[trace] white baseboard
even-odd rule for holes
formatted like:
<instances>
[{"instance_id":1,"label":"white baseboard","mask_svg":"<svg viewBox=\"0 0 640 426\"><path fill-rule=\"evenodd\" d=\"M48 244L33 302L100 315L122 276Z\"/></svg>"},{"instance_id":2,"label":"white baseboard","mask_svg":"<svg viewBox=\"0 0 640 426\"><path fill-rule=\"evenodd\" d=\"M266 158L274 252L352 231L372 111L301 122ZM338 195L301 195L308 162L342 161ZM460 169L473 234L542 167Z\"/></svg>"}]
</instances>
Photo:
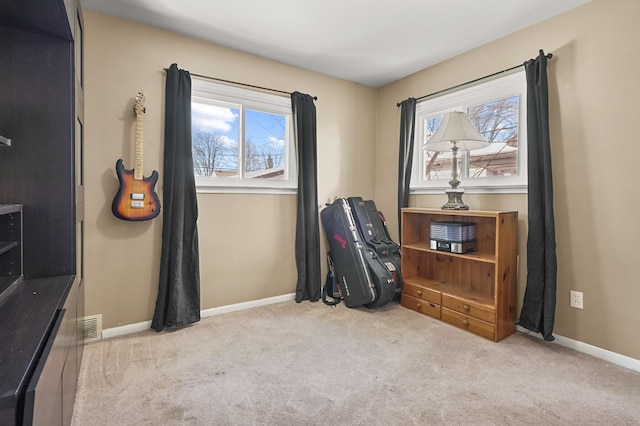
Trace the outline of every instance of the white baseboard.
<instances>
[{"instance_id":1,"label":"white baseboard","mask_svg":"<svg viewBox=\"0 0 640 426\"><path fill-rule=\"evenodd\" d=\"M555 341L551 342L589 355L594 357L628 369L640 372L640 360L616 353L579 341L555 334L553 334ZM527 329L520 326L516 326L516 330L535 337L542 339L542 335L539 333L535 333Z\"/></svg>"},{"instance_id":2,"label":"white baseboard","mask_svg":"<svg viewBox=\"0 0 640 426\"><path fill-rule=\"evenodd\" d=\"M201 317L208 317L242 310L288 301L295 300L295 293L288 294L246 302L245 302L213 308L208 309L201 311Z\"/></svg>"},{"instance_id":3,"label":"white baseboard","mask_svg":"<svg viewBox=\"0 0 640 426\"><path fill-rule=\"evenodd\" d=\"M295 300L295 293L283 295L241 303L202 310L201 315L202 318L248 309L261 306L293 300ZM147 330L150 329L152 321L143 322L116 327L105 329L102 330L102 339L110 338Z\"/></svg>"},{"instance_id":4,"label":"white baseboard","mask_svg":"<svg viewBox=\"0 0 640 426\"><path fill-rule=\"evenodd\" d=\"M125 335L150 329L152 321L147 321L143 322L131 324L122 326L105 329L102 330L102 339L105 339Z\"/></svg>"}]
</instances>

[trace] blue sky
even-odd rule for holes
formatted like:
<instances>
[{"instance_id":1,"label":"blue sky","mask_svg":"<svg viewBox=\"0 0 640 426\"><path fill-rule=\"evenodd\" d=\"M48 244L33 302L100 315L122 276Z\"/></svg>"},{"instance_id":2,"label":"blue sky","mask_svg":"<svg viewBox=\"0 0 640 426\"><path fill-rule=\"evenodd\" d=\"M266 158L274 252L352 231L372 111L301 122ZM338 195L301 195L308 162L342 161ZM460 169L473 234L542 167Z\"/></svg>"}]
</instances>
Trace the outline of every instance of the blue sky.
<instances>
[{"instance_id":1,"label":"blue sky","mask_svg":"<svg viewBox=\"0 0 640 426\"><path fill-rule=\"evenodd\" d=\"M202 103L192 103L192 127L219 135L230 146L236 146L239 132L240 111L236 108ZM285 121L283 116L249 110L245 110L246 130L246 138L262 149L282 150L284 146L284 131Z\"/></svg>"}]
</instances>

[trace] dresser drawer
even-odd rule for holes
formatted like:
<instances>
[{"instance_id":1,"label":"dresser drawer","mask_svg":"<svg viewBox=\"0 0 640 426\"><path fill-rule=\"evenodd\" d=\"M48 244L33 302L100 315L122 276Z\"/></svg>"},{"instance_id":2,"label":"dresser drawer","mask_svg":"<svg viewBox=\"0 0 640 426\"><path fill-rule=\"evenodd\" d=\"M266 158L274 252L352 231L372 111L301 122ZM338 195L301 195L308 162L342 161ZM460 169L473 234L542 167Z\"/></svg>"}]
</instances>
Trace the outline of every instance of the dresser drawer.
<instances>
[{"instance_id":1,"label":"dresser drawer","mask_svg":"<svg viewBox=\"0 0 640 426\"><path fill-rule=\"evenodd\" d=\"M468 299L462 299L446 293L442 295L442 306L458 312L490 323L495 324L496 320L495 307L474 302Z\"/></svg>"},{"instance_id":2,"label":"dresser drawer","mask_svg":"<svg viewBox=\"0 0 640 426\"><path fill-rule=\"evenodd\" d=\"M401 297L401 305L407 308L432 317L440 320L440 305L438 304L410 296L407 294L403 293Z\"/></svg>"},{"instance_id":3,"label":"dresser drawer","mask_svg":"<svg viewBox=\"0 0 640 426\"><path fill-rule=\"evenodd\" d=\"M402 293L418 299L420 299L434 303L441 306L441 292L439 291L407 283L403 283Z\"/></svg>"},{"instance_id":4,"label":"dresser drawer","mask_svg":"<svg viewBox=\"0 0 640 426\"><path fill-rule=\"evenodd\" d=\"M441 319L445 322L491 340L495 340L495 325L458 312L444 307L441 310Z\"/></svg>"}]
</instances>

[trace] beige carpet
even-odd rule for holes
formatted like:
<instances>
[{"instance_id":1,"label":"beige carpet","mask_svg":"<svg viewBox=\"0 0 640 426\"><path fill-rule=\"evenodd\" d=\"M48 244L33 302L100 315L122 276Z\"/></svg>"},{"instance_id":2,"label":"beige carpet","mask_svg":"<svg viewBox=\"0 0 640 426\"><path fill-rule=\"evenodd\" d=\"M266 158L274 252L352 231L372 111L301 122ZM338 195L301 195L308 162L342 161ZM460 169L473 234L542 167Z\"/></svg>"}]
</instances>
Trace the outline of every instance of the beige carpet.
<instances>
[{"instance_id":1,"label":"beige carpet","mask_svg":"<svg viewBox=\"0 0 640 426\"><path fill-rule=\"evenodd\" d=\"M497 344L403 308L394 302L374 312L366 309L331 308L320 303L292 301L208 318L191 327L168 333L144 332L88 344L85 349L72 425L427 425L450 424L493 425L640 425L640 374L519 332Z\"/></svg>"}]
</instances>

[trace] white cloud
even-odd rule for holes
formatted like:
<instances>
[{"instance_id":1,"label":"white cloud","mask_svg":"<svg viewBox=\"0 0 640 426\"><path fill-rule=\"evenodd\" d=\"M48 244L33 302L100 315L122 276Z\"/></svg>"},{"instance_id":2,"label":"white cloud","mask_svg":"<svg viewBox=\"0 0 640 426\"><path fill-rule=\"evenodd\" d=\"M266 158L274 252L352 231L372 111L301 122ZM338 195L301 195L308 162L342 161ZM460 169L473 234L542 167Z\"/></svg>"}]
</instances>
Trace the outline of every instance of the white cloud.
<instances>
[{"instance_id":1,"label":"white cloud","mask_svg":"<svg viewBox=\"0 0 640 426\"><path fill-rule=\"evenodd\" d=\"M237 142L236 140L223 135L221 135L219 140L225 145L227 145L231 147L237 147Z\"/></svg>"},{"instance_id":2,"label":"white cloud","mask_svg":"<svg viewBox=\"0 0 640 426\"><path fill-rule=\"evenodd\" d=\"M230 108L221 107L202 103L192 103L192 126L200 129L213 131L228 132L231 128L233 122L237 119L238 115Z\"/></svg>"},{"instance_id":3,"label":"white cloud","mask_svg":"<svg viewBox=\"0 0 640 426\"><path fill-rule=\"evenodd\" d=\"M276 148L280 148L284 146L284 139L282 138L274 137L272 136L268 138L271 145L272 146Z\"/></svg>"}]
</instances>

